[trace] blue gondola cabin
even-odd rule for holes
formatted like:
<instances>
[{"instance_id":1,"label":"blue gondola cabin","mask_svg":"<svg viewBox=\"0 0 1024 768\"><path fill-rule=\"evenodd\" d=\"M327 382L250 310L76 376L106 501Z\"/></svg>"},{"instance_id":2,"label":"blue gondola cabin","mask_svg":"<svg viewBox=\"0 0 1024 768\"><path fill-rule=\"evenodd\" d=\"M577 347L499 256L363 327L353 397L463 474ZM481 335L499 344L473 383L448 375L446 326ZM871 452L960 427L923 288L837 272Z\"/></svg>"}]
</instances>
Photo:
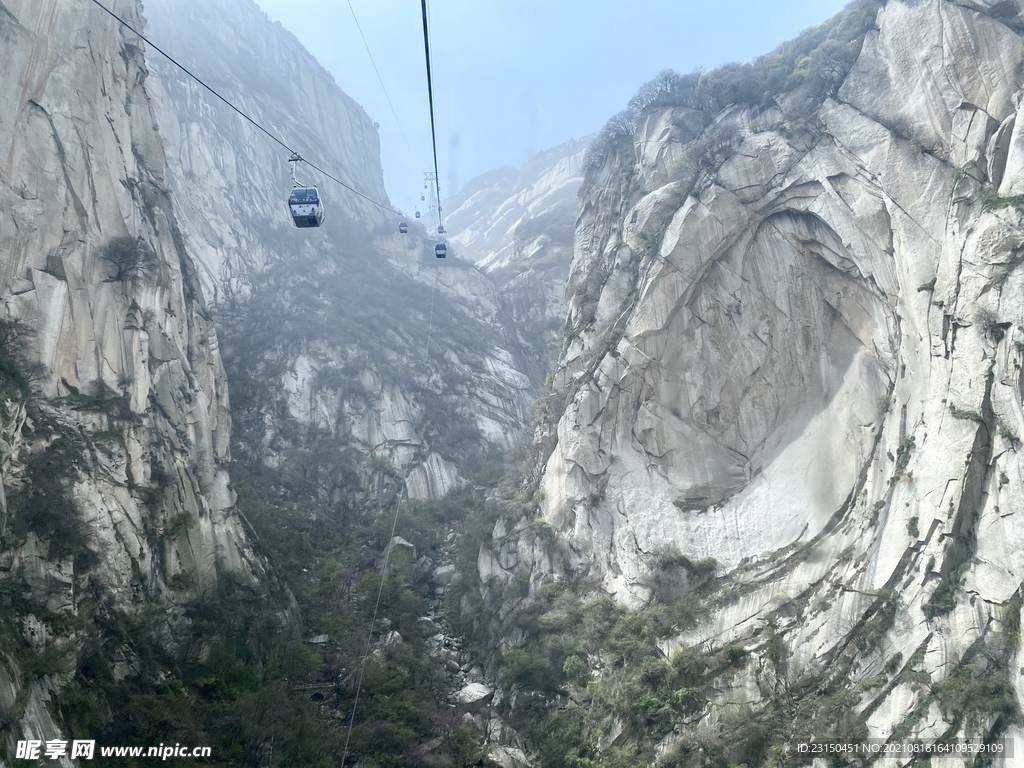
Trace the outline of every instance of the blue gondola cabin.
<instances>
[{"instance_id":1,"label":"blue gondola cabin","mask_svg":"<svg viewBox=\"0 0 1024 768\"><path fill-rule=\"evenodd\" d=\"M437 243L435 246L435 257L441 259L446 258L447 252L446 243Z\"/></svg>"},{"instance_id":2,"label":"blue gondola cabin","mask_svg":"<svg viewBox=\"0 0 1024 768\"><path fill-rule=\"evenodd\" d=\"M324 209L317 188L313 187L294 187L290 195L288 202L290 212L296 226L301 228L310 227L319 227L324 219Z\"/></svg>"}]
</instances>

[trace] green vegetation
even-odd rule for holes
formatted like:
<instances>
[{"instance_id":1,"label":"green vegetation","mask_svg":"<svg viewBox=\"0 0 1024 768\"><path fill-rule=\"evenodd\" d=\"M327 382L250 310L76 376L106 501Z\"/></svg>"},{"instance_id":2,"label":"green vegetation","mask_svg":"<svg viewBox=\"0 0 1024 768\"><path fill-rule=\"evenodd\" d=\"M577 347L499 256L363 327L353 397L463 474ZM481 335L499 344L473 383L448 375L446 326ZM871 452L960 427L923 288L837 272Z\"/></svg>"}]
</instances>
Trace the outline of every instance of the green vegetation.
<instances>
[{"instance_id":1,"label":"green vegetation","mask_svg":"<svg viewBox=\"0 0 1024 768\"><path fill-rule=\"evenodd\" d=\"M583 574L558 582L489 581L482 591L468 580L451 591L449 605L456 627L488 669L500 678L507 698L502 713L524 736L539 766L563 768L649 765L655 761L656 747L663 738L674 733L677 745L659 760L658 765L727 768L732 765L764 765L780 756L787 740L800 732L831 733L840 738L863 736L863 726L853 714L858 694L846 677L864 652L880 640L895 619L897 600L889 590L877 594L865 613L856 641L826 670L798 668L789 661L780 621L801 621L807 605L799 597L774 610L758 640L682 647L665 656L663 642L693 628L712 606L735 598L725 581L717 579L714 560L693 561L670 549L653 561L649 604L635 611L626 611ZM535 517L528 482L505 481L488 503L487 515L462 543L464 568L475 561L480 543L488 540L496 518L503 517L507 531L518 521ZM754 656L773 671L770 676L758 675L759 679L785 681L762 687L763 706L724 706L719 726L697 729L686 727L700 720ZM566 557L557 538L545 544L546 557L556 562ZM499 637L515 626L516 644L502 648ZM531 527L519 530L515 537L539 538Z\"/></svg>"},{"instance_id":2,"label":"green vegetation","mask_svg":"<svg viewBox=\"0 0 1024 768\"><path fill-rule=\"evenodd\" d=\"M904 439L898 447L895 462L893 480L898 480L908 475L906 470L915 447L916 438L912 435Z\"/></svg>"},{"instance_id":3,"label":"green vegetation","mask_svg":"<svg viewBox=\"0 0 1024 768\"><path fill-rule=\"evenodd\" d=\"M186 603L183 616L167 616L157 604L137 613L128 611L95 579L78 598L78 614L53 614L21 593L20 584L0 583L0 649L16 659L28 677L65 668L71 681L59 696L56 712L70 738L90 738L106 744L206 744L214 750L211 765L235 766L262 765L272 746L275 765L335 766L342 751L369 624L381 582L377 559L387 542L394 495L380 508L318 500L294 478L279 470L252 472L239 465L233 473L238 502L269 569L260 587L222 573L218 589ZM479 735L462 723L461 712L437 703L443 684L443 665L432 657L418 619L427 612L425 592L414 576L414 563L403 550L396 550L382 593L375 642L392 630L401 634L402 642L371 658L366 670L349 753L375 766L430 765L433 759L452 766L480 765ZM423 554L437 556L443 539L438 533L473 510L473 491L468 489L443 502L411 504L402 510L402 532ZM40 654L27 644L17 618L32 613L60 635L84 638L80 650L55 642ZM72 461L68 437L62 435L42 457ZM300 639L320 632L329 636L327 644L313 646ZM481 461L476 481L484 481L494 465ZM438 737L442 743L427 756L420 748ZM18 499L19 519L36 502ZM169 631L178 639L172 646L163 641ZM50 494L50 485L36 492Z\"/></svg>"},{"instance_id":4,"label":"green vegetation","mask_svg":"<svg viewBox=\"0 0 1024 768\"><path fill-rule=\"evenodd\" d=\"M575 287L570 295L569 300L575 303L577 311L574 324L577 328L591 326L595 320L597 306L602 292L611 272L610 268L599 262L591 267L582 281Z\"/></svg>"},{"instance_id":5,"label":"green vegetation","mask_svg":"<svg viewBox=\"0 0 1024 768\"><path fill-rule=\"evenodd\" d=\"M40 423L34 421L26 423L26 437L54 435L51 429L59 429L44 450L26 457L24 481L8 496L10 523L5 538L8 542L21 541L31 531L50 545L49 554L52 559L88 553L83 526L69 496L70 486L86 463L86 443L76 430L48 420Z\"/></svg>"},{"instance_id":6,"label":"green vegetation","mask_svg":"<svg viewBox=\"0 0 1024 768\"><path fill-rule=\"evenodd\" d=\"M983 658L975 657L971 662L958 664L944 679L934 686L933 691L945 717L954 722L959 721L968 734L982 735L993 718L1006 717L1016 719L1018 711L1015 694L1007 670L1002 665L994 664Z\"/></svg>"},{"instance_id":7,"label":"green vegetation","mask_svg":"<svg viewBox=\"0 0 1024 768\"><path fill-rule=\"evenodd\" d=\"M997 418L997 434L1009 443L1016 452L1021 446L1021 440L1011 427L1002 420Z\"/></svg>"},{"instance_id":8,"label":"green vegetation","mask_svg":"<svg viewBox=\"0 0 1024 768\"><path fill-rule=\"evenodd\" d=\"M924 615L930 619L948 614L957 606L957 594L962 584L967 565L963 565L941 576L938 585L922 608Z\"/></svg>"},{"instance_id":9,"label":"green vegetation","mask_svg":"<svg viewBox=\"0 0 1024 768\"><path fill-rule=\"evenodd\" d=\"M283 380L300 355L318 361L312 390L356 413L375 407L377 382L400 388L425 414L415 427L426 443L413 460L435 452L458 463L470 483L441 502L404 502L399 515L399 535L415 544L417 557L438 561L447 529L480 525L477 490L495 484L503 472L502 456L482 450L482 438L465 401L474 382L447 359L453 355L472 369L502 341L472 316L469 305L439 289L434 292L389 266L374 250L371 234L353 230L346 251L289 256L255 279L248 297L231 300L222 308L225 325L222 346L232 394L235 465L231 468L239 505L278 581L297 600L303 635L327 635L329 640L311 652L316 662L299 678L307 693L290 695L300 704L314 697L322 710L342 717L316 716L317 729L308 730L309 750L319 739L328 743L335 760L341 754L380 579L377 558L387 545L402 479L387 460L367 454L342 421L328 429L301 423L290 414ZM442 699L446 686L445 658L433 656L418 620L428 612L424 575L404 550L396 548L381 599L374 641L396 631L403 641L373 655L366 669L349 751L349 763L358 758L373 766L480 764L479 736Z\"/></svg>"},{"instance_id":10,"label":"green vegetation","mask_svg":"<svg viewBox=\"0 0 1024 768\"><path fill-rule=\"evenodd\" d=\"M984 423L984 420L981 414L977 412L958 408L958 407L950 403L949 408L951 415L955 418L963 420L974 421L980 423Z\"/></svg>"},{"instance_id":11,"label":"green vegetation","mask_svg":"<svg viewBox=\"0 0 1024 768\"><path fill-rule=\"evenodd\" d=\"M992 743L1003 736L1010 725L1021 722L1021 714L1009 675L1009 667L1016 650L1016 640L1011 632L1013 628L1005 626L1001 633L987 632L956 662L947 667L941 680L933 682L931 675L915 668L923 662L928 644L928 639L920 646L900 673L896 682L909 685L922 694L914 708L894 729L893 739L907 739L934 704L939 706L945 720L953 726L947 733L963 732L967 738ZM892 673L898 664L886 666L886 671Z\"/></svg>"},{"instance_id":12,"label":"green vegetation","mask_svg":"<svg viewBox=\"0 0 1024 768\"><path fill-rule=\"evenodd\" d=\"M32 385L44 375L41 366L31 361L28 351L32 335L29 328L19 320L0 319L0 399L20 401L26 398L31 393Z\"/></svg>"},{"instance_id":13,"label":"green vegetation","mask_svg":"<svg viewBox=\"0 0 1024 768\"><path fill-rule=\"evenodd\" d=\"M97 472L100 458L125 451L125 430L145 428L156 440L145 481L128 471L127 488L142 505L141 525L156 558L172 558L175 539L191 536L199 520L179 504L177 474L160 439L190 440L189 435L150 428L167 417L154 398L148 415L132 414L125 397L104 387L76 392L51 404L28 402L21 480L8 488L8 514L0 527L5 549L22 544L31 530L52 559L73 558L77 615L53 614L22 582L0 581L0 649L30 677L63 670L70 682L55 700L54 711L66 733L110 744L173 743L210 745L214 766L338 765L380 583L379 556L386 545L401 482L390 463L367 454L345 429L307 427L290 416L281 378L299 355L337 362L320 368L312 387L358 411L371 405L368 380L400 385L426 414L416 427L429 443L416 459L435 451L458 463L471 484L442 502L403 504L399 531L424 555L438 560L445 533L453 524L471 527L477 492L496 483L503 471L502 457L486 451L467 403L473 371L502 339L474 318L471 306L439 289L435 294L432 343L426 356L431 293L373 255L370 235L354 232L349 254L288 255L253 281L248 294L225 303L220 340L230 380L234 423L232 480L239 510L266 572L257 586L222 572L217 590L204 592L186 572L162 583L166 562L132 561L130 587L140 600L115 599L94 572L100 543L88 540L72 495L76 483ZM384 585L372 640L376 650L366 667L347 763L377 766L483 765L478 733L446 701L445 659L433 656L418 620L429 610L421 566L398 549ZM31 381L21 353L25 330L15 324L0 324L0 379L10 400L28 400ZM146 253L127 238L104 248L113 281L144 279L150 274ZM27 642L19 620L31 613L52 630L47 648L37 651ZM392 631L403 641L384 648L379 642ZM176 593L173 604L159 598L166 588ZM327 635L325 643L303 642L314 635ZM106 424L98 434L81 425Z\"/></svg>"},{"instance_id":14,"label":"green vegetation","mask_svg":"<svg viewBox=\"0 0 1024 768\"><path fill-rule=\"evenodd\" d=\"M982 188L979 194L980 201L985 209L990 210L996 210L1009 207L1019 207L1024 206L1024 195L1000 196L996 190L987 186Z\"/></svg>"},{"instance_id":15,"label":"green vegetation","mask_svg":"<svg viewBox=\"0 0 1024 768\"><path fill-rule=\"evenodd\" d=\"M441 290L432 291L390 266L374 249L371 234L354 230L347 238L351 251L289 257L254 278L249 296L232 298L221 308L224 321L222 348L231 388L236 442L247 460L300 448L323 458L325 448L347 455L344 486L351 486L353 467L367 459L356 452L344 431L332 436L330 446L321 444L325 437L312 434L289 417L283 379L301 355L317 361L319 370L313 382L316 393L339 399L356 411L373 406L364 381L373 380L399 387L425 414L423 423L414 425L432 451L459 463L481 450L481 436L465 401L474 384L469 371L483 369L482 359L502 343L496 331L473 317L468 303ZM266 235L272 244L279 235L270 229ZM448 357L456 356L463 366L452 365ZM293 246L282 244L282 254Z\"/></svg>"}]
</instances>

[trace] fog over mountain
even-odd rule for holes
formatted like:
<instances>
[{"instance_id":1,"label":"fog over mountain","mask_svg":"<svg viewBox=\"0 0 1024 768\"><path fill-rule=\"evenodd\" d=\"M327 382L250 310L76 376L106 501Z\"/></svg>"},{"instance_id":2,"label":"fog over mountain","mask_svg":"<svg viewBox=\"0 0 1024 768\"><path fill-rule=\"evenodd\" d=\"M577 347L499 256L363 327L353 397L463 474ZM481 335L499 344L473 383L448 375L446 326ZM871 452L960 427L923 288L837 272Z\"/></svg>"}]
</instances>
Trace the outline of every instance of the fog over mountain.
<instances>
[{"instance_id":1,"label":"fog over mountain","mask_svg":"<svg viewBox=\"0 0 1024 768\"><path fill-rule=\"evenodd\" d=\"M301 43L250 0L110 0L111 10L159 42L251 119L239 115L92 2L4 0L0 10L0 371L0 765L91 765L70 743L95 742L96 757L137 764L157 745L209 748L208 756L174 754L182 764L237 766L659 766L912 765L897 749L962 742L974 751L951 764L1012 766L1022 737L1021 619L1024 397L1024 130L1015 123L1022 104L1024 5L992 0L860 0L757 60L685 75L667 69L643 83L599 131L473 178L445 202L447 258L436 258L437 226L391 209L375 122ZM361 196L317 178L327 213L322 227L297 229L288 215L289 155L253 122L337 174ZM890 750L864 759L848 750L870 739Z\"/></svg>"},{"instance_id":2,"label":"fog over mountain","mask_svg":"<svg viewBox=\"0 0 1024 768\"><path fill-rule=\"evenodd\" d=\"M454 195L472 178L502 166L518 167L539 151L592 134L632 96L638 85L668 66L682 72L761 55L806 28L823 21L844 6L843 0L716 0L647 0L628 7L618 0L595 0L551 3L544 0L447 0L429 5L441 191L444 198ZM301 41L349 95L355 98L380 125L383 170L388 190L399 209L413 210L424 173L432 168L421 23L417 4L399 0L302 0L260 0L259 6ZM155 43L160 44L160 29L153 29Z\"/></svg>"}]
</instances>

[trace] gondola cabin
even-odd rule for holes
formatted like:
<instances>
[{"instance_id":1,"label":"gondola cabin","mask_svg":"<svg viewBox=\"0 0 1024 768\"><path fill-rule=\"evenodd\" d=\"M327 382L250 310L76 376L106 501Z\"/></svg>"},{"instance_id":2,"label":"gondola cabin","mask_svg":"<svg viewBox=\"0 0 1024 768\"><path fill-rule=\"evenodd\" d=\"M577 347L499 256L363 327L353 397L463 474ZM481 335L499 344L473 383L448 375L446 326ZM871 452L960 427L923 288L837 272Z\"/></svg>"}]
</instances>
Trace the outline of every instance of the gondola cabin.
<instances>
[{"instance_id":1,"label":"gondola cabin","mask_svg":"<svg viewBox=\"0 0 1024 768\"><path fill-rule=\"evenodd\" d=\"M415 214L415 218L419 219L421 216L420 212L416 210Z\"/></svg>"},{"instance_id":2,"label":"gondola cabin","mask_svg":"<svg viewBox=\"0 0 1024 768\"><path fill-rule=\"evenodd\" d=\"M435 257L441 259L446 258L447 252L446 243L437 243L435 246Z\"/></svg>"},{"instance_id":3,"label":"gondola cabin","mask_svg":"<svg viewBox=\"0 0 1024 768\"><path fill-rule=\"evenodd\" d=\"M289 210L296 226L301 228L310 227L319 227L324 219L324 210L320 196L315 186L309 187L298 186L293 188L288 201Z\"/></svg>"},{"instance_id":4,"label":"gondola cabin","mask_svg":"<svg viewBox=\"0 0 1024 768\"><path fill-rule=\"evenodd\" d=\"M408 231L408 224L405 222L400 222L399 225L399 232L403 234L407 233Z\"/></svg>"}]
</instances>

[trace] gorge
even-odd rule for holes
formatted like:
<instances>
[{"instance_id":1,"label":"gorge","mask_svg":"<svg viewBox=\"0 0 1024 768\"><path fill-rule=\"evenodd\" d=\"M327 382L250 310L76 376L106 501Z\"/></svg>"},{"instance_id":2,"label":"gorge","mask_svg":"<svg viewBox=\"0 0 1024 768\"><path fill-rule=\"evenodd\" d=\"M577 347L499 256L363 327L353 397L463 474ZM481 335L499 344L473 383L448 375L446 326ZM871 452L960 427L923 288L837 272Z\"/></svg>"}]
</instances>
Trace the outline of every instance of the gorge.
<instances>
[{"instance_id":1,"label":"gorge","mask_svg":"<svg viewBox=\"0 0 1024 768\"><path fill-rule=\"evenodd\" d=\"M793 748L799 741L943 741L1022 747L1021 619L1024 391L1024 131L1016 122L1024 92L1024 5L1016 0L856 0L833 18L750 63L654 77L600 133L474 180L447 204L450 257L440 264L422 223L401 235L387 202L374 123L295 39L248 0L117 0L109 6L278 135L297 136L369 198L334 193L323 229L295 231L284 212L288 155L96 5L78 0L2 0L0 101L0 389L0 766L19 766L18 742L93 739L100 744L208 744L218 765L810 766ZM911 765L911 760L879 755L873 765ZM1016 765L1008 750L984 765ZM843 755L813 765L862 763Z\"/></svg>"}]
</instances>

